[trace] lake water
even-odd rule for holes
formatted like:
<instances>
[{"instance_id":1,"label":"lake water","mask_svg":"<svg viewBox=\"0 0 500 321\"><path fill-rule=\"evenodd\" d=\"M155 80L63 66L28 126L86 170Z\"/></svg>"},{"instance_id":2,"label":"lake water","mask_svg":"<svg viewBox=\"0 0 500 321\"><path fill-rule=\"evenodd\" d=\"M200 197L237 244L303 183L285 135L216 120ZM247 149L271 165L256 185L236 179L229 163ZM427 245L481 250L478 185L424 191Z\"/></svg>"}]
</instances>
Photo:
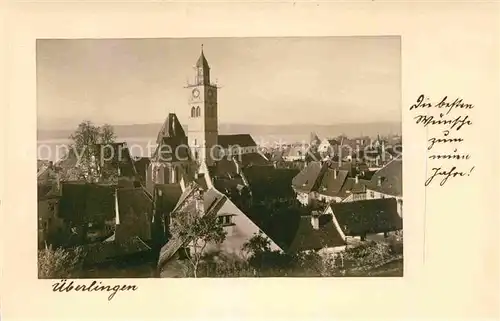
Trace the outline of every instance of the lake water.
<instances>
[{"instance_id":1,"label":"lake water","mask_svg":"<svg viewBox=\"0 0 500 321\"><path fill-rule=\"evenodd\" d=\"M38 159L56 161L65 155L68 149L67 146L72 142L68 139L54 139L50 140L37 140L37 153ZM119 137L117 141L122 142L126 142L133 157L145 157L149 156L153 153L156 146L156 137ZM262 136L256 135L252 135L258 146L273 146L277 144L307 143L308 135L268 135Z\"/></svg>"},{"instance_id":2,"label":"lake water","mask_svg":"<svg viewBox=\"0 0 500 321\"><path fill-rule=\"evenodd\" d=\"M62 157L66 154L68 150L68 145L72 142L68 139L56 139L54 140L41 140L37 141L37 158L40 159L47 160L56 161ZM153 153L156 146L156 138L128 138L124 139L119 139L116 141L125 141L127 144L131 153L135 157L142 157L149 156Z\"/></svg>"}]
</instances>

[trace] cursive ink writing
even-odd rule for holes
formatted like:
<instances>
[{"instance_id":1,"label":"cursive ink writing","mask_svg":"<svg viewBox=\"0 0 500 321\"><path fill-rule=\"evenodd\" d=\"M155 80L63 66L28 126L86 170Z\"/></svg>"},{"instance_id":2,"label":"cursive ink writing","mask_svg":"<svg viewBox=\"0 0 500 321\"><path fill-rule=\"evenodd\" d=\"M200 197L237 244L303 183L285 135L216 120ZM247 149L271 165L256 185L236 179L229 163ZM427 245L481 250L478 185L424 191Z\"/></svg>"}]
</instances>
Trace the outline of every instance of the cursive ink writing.
<instances>
[{"instance_id":1,"label":"cursive ink writing","mask_svg":"<svg viewBox=\"0 0 500 321\"><path fill-rule=\"evenodd\" d=\"M97 285L97 281L93 280L91 284L87 285L75 285L73 281L67 283L67 279L63 279L59 282L52 284L53 292L68 292L72 291L83 292L111 292L108 297L108 302L115 296L117 292L122 291L135 291L139 288L135 285L116 285L112 286L108 285L102 285L101 281Z\"/></svg>"},{"instance_id":2,"label":"cursive ink writing","mask_svg":"<svg viewBox=\"0 0 500 321\"><path fill-rule=\"evenodd\" d=\"M463 138L439 138L433 137L428 140L429 143L428 150L430 150L434 147L435 143L440 144L459 143L464 141Z\"/></svg>"},{"instance_id":3,"label":"cursive ink writing","mask_svg":"<svg viewBox=\"0 0 500 321\"><path fill-rule=\"evenodd\" d=\"M468 170L458 169L471 159L471 155L465 151L458 152L458 149L454 147L459 143L463 147L464 138L461 134L463 129L474 124L467 112L475 108L474 104L465 103L460 97L450 101L446 95L436 103L431 102L429 98L422 94L418 96L415 103L411 105L409 109L418 113L414 118L415 124L428 128L440 128L442 132L442 136L435 136L428 138L427 152L432 150L431 154L427 154L428 160L439 161L443 163L434 166L425 182L425 186L429 186L432 182L440 180L439 186L443 186L452 178L470 176L475 167L473 166ZM458 115L450 115L451 111L462 113ZM457 164L444 165L442 164L454 162ZM457 134L449 136L452 130ZM443 147L446 151L439 151ZM426 109L424 114L421 109ZM452 152L449 152L450 145Z\"/></svg>"},{"instance_id":4,"label":"cursive ink writing","mask_svg":"<svg viewBox=\"0 0 500 321\"><path fill-rule=\"evenodd\" d=\"M425 185L426 186L430 185L430 184L434 179L434 178L438 176L442 176L443 177L439 185L441 186L445 185L449 178L468 176L470 176L470 173L474 170L474 166L467 172L457 171L456 165L455 167L454 165L451 169L447 170L443 170L442 167L434 168L432 168L432 171L434 171L430 177L426 180Z\"/></svg>"},{"instance_id":5,"label":"cursive ink writing","mask_svg":"<svg viewBox=\"0 0 500 321\"><path fill-rule=\"evenodd\" d=\"M446 96L438 103L434 106L432 103L428 103L429 99L425 95L421 94L418 98L415 104L410 107L410 110L421 108L433 108L431 107L440 108L448 108L446 114L450 113L452 109L456 108L463 109L473 109L475 105L463 103L463 99L458 98L451 102L447 102L448 97Z\"/></svg>"},{"instance_id":6,"label":"cursive ink writing","mask_svg":"<svg viewBox=\"0 0 500 321\"><path fill-rule=\"evenodd\" d=\"M416 124L423 124L425 128L429 125L449 125L449 129L456 129L458 132L464 125L472 125L472 123L468 118L468 116L463 117L459 116L454 119L435 119L434 116L423 115L419 115L414 118L416 120ZM444 117L444 114L440 113L440 118Z\"/></svg>"}]
</instances>

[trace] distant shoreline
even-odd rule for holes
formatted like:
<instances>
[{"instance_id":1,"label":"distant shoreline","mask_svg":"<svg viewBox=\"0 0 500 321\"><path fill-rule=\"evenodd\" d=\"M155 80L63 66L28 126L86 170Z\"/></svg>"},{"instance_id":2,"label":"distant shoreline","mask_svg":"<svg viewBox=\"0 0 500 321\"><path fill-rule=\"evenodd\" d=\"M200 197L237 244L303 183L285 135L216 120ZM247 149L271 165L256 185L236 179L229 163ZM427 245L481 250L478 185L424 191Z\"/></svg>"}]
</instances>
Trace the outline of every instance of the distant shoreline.
<instances>
[{"instance_id":1,"label":"distant shoreline","mask_svg":"<svg viewBox=\"0 0 500 321\"><path fill-rule=\"evenodd\" d=\"M349 137L364 136L374 137L378 135L384 136L392 134L396 134L400 135L402 132L402 122L374 122L372 123L334 124L330 125L301 124L293 125L263 125L241 124L227 124L223 123L219 124L219 134L230 134L247 133L252 135L255 139L272 137L276 139L288 139L293 136L300 140L308 139L311 132L316 133L321 139L327 137L335 137L343 134ZM162 125L161 123L153 123L149 124L125 125L113 125L115 132L118 137L138 139L149 139L156 136ZM65 129L37 129L37 141L68 139L73 130ZM181 125L187 134L188 129L187 125Z\"/></svg>"}]
</instances>

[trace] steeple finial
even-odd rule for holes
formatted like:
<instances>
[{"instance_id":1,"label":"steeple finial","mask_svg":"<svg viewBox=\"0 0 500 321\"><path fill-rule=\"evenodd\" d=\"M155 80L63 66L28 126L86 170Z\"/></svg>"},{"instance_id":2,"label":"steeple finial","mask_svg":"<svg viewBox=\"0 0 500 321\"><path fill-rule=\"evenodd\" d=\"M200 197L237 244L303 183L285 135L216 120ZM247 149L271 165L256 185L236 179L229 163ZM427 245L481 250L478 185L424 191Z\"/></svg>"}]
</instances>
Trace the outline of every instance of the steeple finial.
<instances>
[{"instance_id":1,"label":"steeple finial","mask_svg":"<svg viewBox=\"0 0 500 321\"><path fill-rule=\"evenodd\" d=\"M201 53L203 53L203 44L201 44Z\"/></svg>"}]
</instances>

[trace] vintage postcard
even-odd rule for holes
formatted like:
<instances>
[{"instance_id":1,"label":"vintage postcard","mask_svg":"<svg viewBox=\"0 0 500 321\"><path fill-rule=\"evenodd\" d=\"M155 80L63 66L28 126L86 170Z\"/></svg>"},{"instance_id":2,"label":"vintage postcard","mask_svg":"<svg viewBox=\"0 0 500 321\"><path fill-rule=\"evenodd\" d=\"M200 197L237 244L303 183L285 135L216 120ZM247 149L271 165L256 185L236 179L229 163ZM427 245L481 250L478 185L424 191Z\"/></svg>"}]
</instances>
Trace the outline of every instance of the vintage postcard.
<instances>
[{"instance_id":1,"label":"vintage postcard","mask_svg":"<svg viewBox=\"0 0 500 321\"><path fill-rule=\"evenodd\" d=\"M348 37L156 39L104 39L64 40L42 39L37 41L38 211L39 278L98 277L222 277L403 276L403 188L401 118L401 37ZM60 255L62 266L53 265Z\"/></svg>"},{"instance_id":2,"label":"vintage postcard","mask_svg":"<svg viewBox=\"0 0 500 321\"><path fill-rule=\"evenodd\" d=\"M357 301L367 303L358 316L403 318L451 316L494 317L498 310L498 186L484 180L498 177L498 128L493 122L498 113L500 34L494 27L499 21L499 4L387 3L235 4L234 8L221 4L103 4L108 13L93 14L60 4L61 8L12 4L7 25L16 26L15 16L28 23L8 36L7 60L15 67L8 67L9 101L5 123L6 147L1 155L6 177L2 199L3 239L7 256L3 283L8 297L30 286L30 296L39 297L32 312L20 310L19 302L0 303L7 316L66 318L72 313L90 318L96 308L103 318L146 316L133 302L142 301L148 317L215 318L222 306L232 306L224 315L233 318L237 310L257 319L266 308L270 317L331 318L349 316ZM65 305L69 309L34 313L46 304ZM244 24L262 14L266 30ZM225 302L218 302L214 294L226 289L233 292ZM29 271L16 286L11 281L15 270ZM272 8L282 8L284 16L273 23ZM331 301L332 314L317 307ZM294 293L307 292L303 305ZM151 308L160 303L170 314ZM89 311L76 307L76 302L87 304ZM207 297L205 301L191 305L194 298ZM176 33L173 26L187 26Z\"/></svg>"}]
</instances>

